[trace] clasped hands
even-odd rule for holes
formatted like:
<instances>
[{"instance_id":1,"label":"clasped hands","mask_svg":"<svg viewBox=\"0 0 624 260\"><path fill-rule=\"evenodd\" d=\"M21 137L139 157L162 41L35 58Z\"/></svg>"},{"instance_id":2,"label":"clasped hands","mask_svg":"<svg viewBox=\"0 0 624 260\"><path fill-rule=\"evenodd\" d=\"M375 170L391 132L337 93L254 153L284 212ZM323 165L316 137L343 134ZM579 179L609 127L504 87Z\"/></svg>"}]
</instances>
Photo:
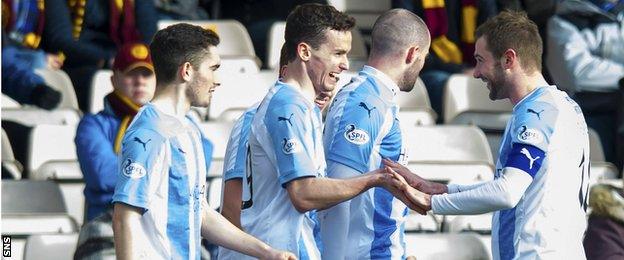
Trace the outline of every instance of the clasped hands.
<instances>
[{"instance_id":1,"label":"clasped hands","mask_svg":"<svg viewBox=\"0 0 624 260\"><path fill-rule=\"evenodd\" d=\"M431 210L431 196L435 194L440 194L448 192L446 185L428 181L412 172L406 167L398 163L388 159L383 159L383 166L380 172L385 175L385 180L382 187L391 192L396 197L404 203L411 209L422 215L426 215L427 211Z\"/></svg>"}]
</instances>

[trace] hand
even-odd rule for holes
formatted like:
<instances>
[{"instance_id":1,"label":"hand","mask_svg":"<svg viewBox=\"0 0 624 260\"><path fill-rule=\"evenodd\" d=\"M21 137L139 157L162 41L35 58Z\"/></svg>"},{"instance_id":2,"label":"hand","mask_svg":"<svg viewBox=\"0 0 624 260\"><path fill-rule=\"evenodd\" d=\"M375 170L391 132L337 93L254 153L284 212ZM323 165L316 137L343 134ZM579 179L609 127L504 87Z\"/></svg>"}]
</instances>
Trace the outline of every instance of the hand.
<instances>
[{"instance_id":1,"label":"hand","mask_svg":"<svg viewBox=\"0 0 624 260\"><path fill-rule=\"evenodd\" d=\"M419 214L424 215L426 214L426 210L409 200L403 191L407 188L403 186L409 187L409 185L404 178L398 178L394 176L391 172L392 170L388 167L380 169L373 171L377 174L382 174L381 181L379 185L391 193L395 197L404 203L406 206L415 211Z\"/></svg>"},{"instance_id":2,"label":"hand","mask_svg":"<svg viewBox=\"0 0 624 260\"><path fill-rule=\"evenodd\" d=\"M383 163L404 178L409 185L414 188L422 192L429 194L440 194L447 193L448 189L446 185L432 182L428 181L423 178L412 172L406 167L398 163L388 159L383 159Z\"/></svg>"},{"instance_id":3,"label":"hand","mask_svg":"<svg viewBox=\"0 0 624 260\"><path fill-rule=\"evenodd\" d=\"M57 70L61 68L63 64L63 60L60 55L52 54L46 54L46 60L48 68L53 70Z\"/></svg>"},{"instance_id":4,"label":"hand","mask_svg":"<svg viewBox=\"0 0 624 260\"><path fill-rule=\"evenodd\" d=\"M427 211L431 210L431 195L421 192L414 188L409 185L402 185L400 188L403 192L405 196L408 200L426 213ZM406 183L404 178L396 172L390 167L386 167L386 171L390 173L402 183Z\"/></svg>"},{"instance_id":5,"label":"hand","mask_svg":"<svg viewBox=\"0 0 624 260\"><path fill-rule=\"evenodd\" d=\"M272 260L297 260L297 257L293 254L289 252L276 250L272 248L266 256L261 258L261 259Z\"/></svg>"}]
</instances>

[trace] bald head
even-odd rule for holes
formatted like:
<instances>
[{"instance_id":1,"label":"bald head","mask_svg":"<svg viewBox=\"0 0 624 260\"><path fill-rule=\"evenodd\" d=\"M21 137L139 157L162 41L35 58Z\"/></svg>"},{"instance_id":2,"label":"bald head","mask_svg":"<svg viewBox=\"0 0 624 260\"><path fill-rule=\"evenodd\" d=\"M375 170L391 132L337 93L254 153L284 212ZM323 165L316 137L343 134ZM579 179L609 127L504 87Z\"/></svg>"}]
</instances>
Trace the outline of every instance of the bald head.
<instances>
[{"instance_id":1,"label":"bald head","mask_svg":"<svg viewBox=\"0 0 624 260\"><path fill-rule=\"evenodd\" d=\"M430 34L426 25L422 19L410 11L403 9L391 9L380 16L375 23L372 32L372 44L371 55L386 55L398 53L415 44L421 48L428 48L430 41Z\"/></svg>"}]
</instances>

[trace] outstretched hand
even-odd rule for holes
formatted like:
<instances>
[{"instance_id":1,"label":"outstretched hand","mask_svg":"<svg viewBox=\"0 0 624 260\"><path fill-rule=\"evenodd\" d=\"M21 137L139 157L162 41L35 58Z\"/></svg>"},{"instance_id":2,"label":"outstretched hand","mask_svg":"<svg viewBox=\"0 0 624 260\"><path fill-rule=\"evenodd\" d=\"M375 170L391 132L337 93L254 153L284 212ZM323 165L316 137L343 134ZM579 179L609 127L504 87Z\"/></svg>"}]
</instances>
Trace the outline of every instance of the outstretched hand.
<instances>
[{"instance_id":1,"label":"outstretched hand","mask_svg":"<svg viewBox=\"0 0 624 260\"><path fill-rule=\"evenodd\" d=\"M428 181L423 178L412 172L406 167L398 163L388 159L383 159L382 161L384 165L392 169L396 173L405 179L405 180L411 187L416 189L422 192L433 195L434 194L442 194L448 192L447 186L442 184L437 183Z\"/></svg>"},{"instance_id":2,"label":"outstretched hand","mask_svg":"<svg viewBox=\"0 0 624 260\"><path fill-rule=\"evenodd\" d=\"M427 210L416 204L411 201L406 195L403 190L407 189L409 185L404 178L398 178L390 172L392 170L388 167L384 167L375 171L377 173L382 175L382 182L380 186L390 192L395 197L400 200L405 204L411 209L422 215L426 214Z\"/></svg>"},{"instance_id":3,"label":"outstretched hand","mask_svg":"<svg viewBox=\"0 0 624 260\"><path fill-rule=\"evenodd\" d=\"M431 195L422 192L414 188L407 184L406 180L399 174L390 167L385 167L386 172L394 177L401 185L397 188L403 193L399 196L395 195L395 196L405 203L409 207L413 210L417 211L420 215L425 215L427 211L431 210Z\"/></svg>"},{"instance_id":4,"label":"outstretched hand","mask_svg":"<svg viewBox=\"0 0 624 260\"><path fill-rule=\"evenodd\" d=\"M261 258L261 259L270 260L297 260L297 257L292 253L284 251L281 251L273 249L270 252L266 257Z\"/></svg>"}]
</instances>

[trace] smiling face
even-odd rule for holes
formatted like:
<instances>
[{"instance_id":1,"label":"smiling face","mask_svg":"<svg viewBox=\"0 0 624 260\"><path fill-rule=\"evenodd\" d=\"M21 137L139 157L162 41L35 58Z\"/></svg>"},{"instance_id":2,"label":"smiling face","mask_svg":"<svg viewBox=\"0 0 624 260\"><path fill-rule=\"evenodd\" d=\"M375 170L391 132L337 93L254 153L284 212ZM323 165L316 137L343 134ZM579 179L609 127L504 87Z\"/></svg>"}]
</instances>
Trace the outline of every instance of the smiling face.
<instances>
[{"instance_id":1,"label":"smiling face","mask_svg":"<svg viewBox=\"0 0 624 260\"><path fill-rule=\"evenodd\" d=\"M145 67L138 67L126 72L117 71L112 75L111 79L114 89L132 100L136 105L143 105L152 99L155 91L156 81L155 75L152 70Z\"/></svg>"},{"instance_id":2,"label":"smiling face","mask_svg":"<svg viewBox=\"0 0 624 260\"><path fill-rule=\"evenodd\" d=\"M193 75L186 90L186 94L192 106L203 107L207 107L210 103L213 91L221 84L216 81L215 72L220 66L220 58L216 51L216 47L210 46L208 49L208 53L200 64L198 68L193 68Z\"/></svg>"},{"instance_id":3,"label":"smiling face","mask_svg":"<svg viewBox=\"0 0 624 260\"><path fill-rule=\"evenodd\" d=\"M489 99L494 100L508 98L508 93L506 86L506 82L503 69L498 58L493 57L493 54L487 49L487 42L484 37L480 37L475 44L475 54L476 64L473 76L480 79L486 83L489 90Z\"/></svg>"},{"instance_id":4,"label":"smiling face","mask_svg":"<svg viewBox=\"0 0 624 260\"><path fill-rule=\"evenodd\" d=\"M323 92L331 92L336 88L340 73L349 68L347 54L351 48L351 41L352 37L350 31L339 31L330 29L325 31L325 42L320 44L318 49L311 48L311 55L307 65L308 70L307 72L311 80L317 95Z\"/></svg>"}]
</instances>

